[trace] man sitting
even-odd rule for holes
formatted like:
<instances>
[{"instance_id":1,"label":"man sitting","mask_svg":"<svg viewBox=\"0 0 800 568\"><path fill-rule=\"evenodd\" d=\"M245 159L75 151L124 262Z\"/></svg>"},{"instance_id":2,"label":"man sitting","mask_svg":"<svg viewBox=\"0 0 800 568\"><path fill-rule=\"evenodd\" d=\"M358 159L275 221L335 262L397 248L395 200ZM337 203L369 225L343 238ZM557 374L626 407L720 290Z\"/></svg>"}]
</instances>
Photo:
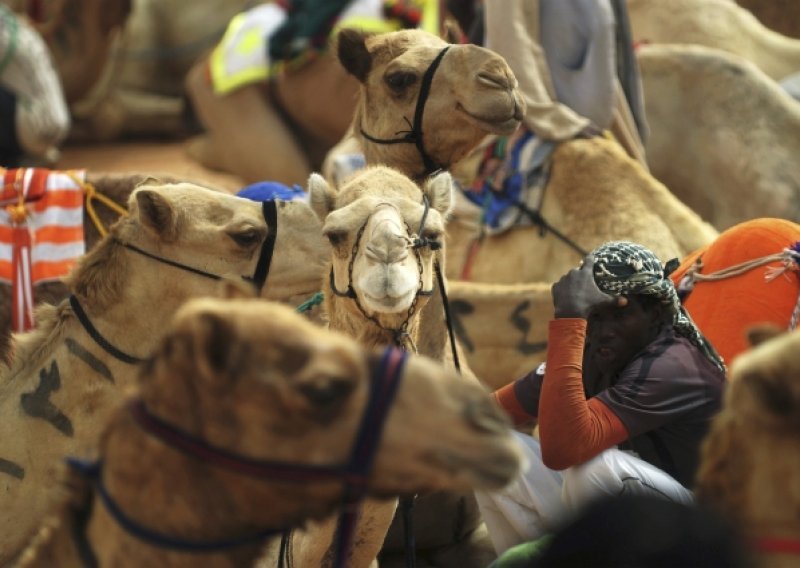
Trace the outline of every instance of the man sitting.
<instances>
[{"instance_id":1,"label":"man sitting","mask_svg":"<svg viewBox=\"0 0 800 568\"><path fill-rule=\"evenodd\" d=\"M570 271L552 287L556 318L549 325L547 364L494 394L518 425L539 421L539 440L519 433L530 464L525 472L501 492L478 494L478 501L498 554L517 543L536 539L551 531L597 497L626 494L655 495L678 503L692 503L691 484L697 466L699 445L714 414L719 410L725 380L724 366L712 346L701 335L679 303L675 288L654 254L638 244L612 241L590 252L580 267Z\"/></svg>"}]
</instances>

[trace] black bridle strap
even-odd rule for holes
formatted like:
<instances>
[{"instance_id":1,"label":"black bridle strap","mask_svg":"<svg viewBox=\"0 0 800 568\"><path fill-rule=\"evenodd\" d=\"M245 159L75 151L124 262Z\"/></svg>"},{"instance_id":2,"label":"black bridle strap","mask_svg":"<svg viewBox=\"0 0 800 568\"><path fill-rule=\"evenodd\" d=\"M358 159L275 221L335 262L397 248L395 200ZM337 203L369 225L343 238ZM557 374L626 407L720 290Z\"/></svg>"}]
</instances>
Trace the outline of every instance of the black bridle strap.
<instances>
[{"instance_id":1,"label":"black bridle strap","mask_svg":"<svg viewBox=\"0 0 800 568\"><path fill-rule=\"evenodd\" d=\"M260 295L266 280L270 268L277 236L277 206L275 200L262 201L262 212L267 225L267 235L262 245L259 259L252 279Z\"/></svg>"},{"instance_id":2,"label":"black bridle strap","mask_svg":"<svg viewBox=\"0 0 800 568\"><path fill-rule=\"evenodd\" d=\"M426 177L444 168L433 160L427 152L424 145L424 137L422 126L425 104L430 93L433 77L443 58L451 46L447 45L439 52L428 68L423 76L416 104L413 123L410 130L400 137L391 139L380 139L368 134L361 128L360 133L369 141L380 144L414 143L423 161L425 170L420 177Z\"/></svg>"},{"instance_id":3,"label":"black bridle strap","mask_svg":"<svg viewBox=\"0 0 800 568\"><path fill-rule=\"evenodd\" d=\"M127 364L138 364L145 360L128 354L116 347L103 337L90 320L75 295L70 295L68 300L73 311L85 330L95 342L100 347L115 358Z\"/></svg>"},{"instance_id":4,"label":"black bridle strap","mask_svg":"<svg viewBox=\"0 0 800 568\"><path fill-rule=\"evenodd\" d=\"M102 462L88 463L71 458L67 458L68 465L79 472L92 482L97 493L105 508L115 521L127 532L133 536L153 546L170 550L199 553L208 553L219 552L247 545L257 545L263 543L266 538L280 534L284 529L271 529L240 537L217 541L197 541L174 537L145 527L124 512L108 492L102 480Z\"/></svg>"},{"instance_id":5,"label":"black bridle strap","mask_svg":"<svg viewBox=\"0 0 800 568\"><path fill-rule=\"evenodd\" d=\"M277 208L275 200L262 201L262 211L267 227L267 235L261 247L259 258L253 276L241 276L246 280L253 282L260 293L268 276L277 236ZM132 244L113 238L116 242L127 249L158 262L213 280L221 280L222 276L193 267L152 253Z\"/></svg>"},{"instance_id":6,"label":"black bridle strap","mask_svg":"<svg viewBox=\"0 0 800 568\"><path fill-rule=\"evenodd\" d=\"M365 413L351 453L348 481L344 489L343 505L337 527L337 541L333 564L334 568L345 568L350 551L360 510L360 504L366 493L366 482L373 465L382 434L386 416L399 388L408 354L396 348L387 348L382 355L378 370L373 376L373 384Z\"/></svg>"}]
</instances>

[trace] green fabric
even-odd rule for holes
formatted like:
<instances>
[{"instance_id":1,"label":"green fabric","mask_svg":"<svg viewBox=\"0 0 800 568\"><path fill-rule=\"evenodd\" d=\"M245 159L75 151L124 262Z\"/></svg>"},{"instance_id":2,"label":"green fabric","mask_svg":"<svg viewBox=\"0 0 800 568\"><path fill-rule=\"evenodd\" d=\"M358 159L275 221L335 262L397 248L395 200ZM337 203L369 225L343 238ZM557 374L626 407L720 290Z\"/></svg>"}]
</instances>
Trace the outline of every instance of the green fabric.
<instances>
[{"instance_id":1,"label":"green fabric","mask_svg":"<svg viewBox=\"0 0 800 568\"><path fill-rule=\"evenodd\" d=\"M269 59L274 62L294 59L304 53L310 48L323 48L339 14L344 10L351 0L291 0L286 21L274 32L269 41Z\"/></svg>"},{"instance_id":2,"label":"green fabric","mask_svg":"<svg viewBox=\"0 0 800 568\"><path fill-rule=\"evenodd\" d=\"M552 539L552 535L546 535L537 540L523 543L515 546L507 550L496 560L488 568L529 568L534 560L541 555Z\"/></svg>"}]
</instances>

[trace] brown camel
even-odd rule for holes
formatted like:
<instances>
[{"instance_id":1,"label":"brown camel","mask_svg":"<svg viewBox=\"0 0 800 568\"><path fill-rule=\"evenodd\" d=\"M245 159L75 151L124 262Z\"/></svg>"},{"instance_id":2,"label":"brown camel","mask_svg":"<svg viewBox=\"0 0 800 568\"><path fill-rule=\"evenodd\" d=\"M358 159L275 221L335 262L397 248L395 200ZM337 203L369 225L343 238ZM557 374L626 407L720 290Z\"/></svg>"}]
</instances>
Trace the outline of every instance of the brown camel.
<instances>
[{"instance_id":1,"label":"brown camel","mask_svg":"<svg viewBox=\"0 0 800 568\"><path fill-rule=\"evenodd\" d=\"M462 46L451 46L434 72L420 122L424 153L413 143L384 144L375 141L401 138L395 133L409 130L408 124L413 122L423 75L447 44L439 38L417 30L374 35L348 30L339 33L338 53L344 67L363 83L351 131L368 164L386 164L410 176L418 177L438 167L454 166L454 178L469 187L477 174L476 156L484 154L483 146L469 156L486 132L509 134L517 128L524 106L513 74L501 58L481 48L471 47L485 62L484 71L468 76L477 78L479 96L464 102L452 87L446 70L458 68ZM665 259L682 256L710 241L717 233L623 152L615 142L602 138L568 140L557 145L548 163L549 177L544 190L543 217L586 251L613 238L643 243ZM554 281L583 257L548 231L543 237L538 227L520 227L499 235L481 237L480 209L458 208L448 227L448 277L459 278L469 260L472 280L497 283ZM334 175L335 153L353 145L346 140L327 160L326 175ZM477 252L468 253L476 239L481 239Z\"/></svg>"},{"instance_id":2,"label":"brown camel","mask_svg":"<svg viewBox=\"0 0 800 568\"><path fill-rule=\"evenodd\" d=\"M800 346L800 332L793 332L770 340L735 359L731 369L731 379L722 411L715 419L703 447L696 485L696 492L699 501L718 510L727 518L736 523L753 546L759 566L767 568L786 568L798 565L800 519L798 512L800 501L800 455L798 451L800 416L800 360L796 357Z\"/></svg>"},{"instance_id":3,"label":"brown camel","mask_svg":"<svg viewBox=\"0 0 800 568\"><path fill-rule=\"evenodd\" d=\"M55 515L49 518L22 556L19 566L85 566L86 550L91 550L98 566L252 566L266 539L245 537L279 531L331 513L342 502L343 464L348 464L371 388L386 385L394 375L380 372L379 359L402 360L399 352L371 352L347 337L318 328L283 306L252 300L203 300L192 301L179 311L149 362L141 368L138 394L113 412L101 438L102 488L123 514L140 526L177 541L206 543L243 540L242 545L203 554L155 546L125 530L100 497L97 481L92 487L76 474L68 475L67 495ZM376 443L373 470L367 472L367 493L378 498L441 489L494 488L508 482L519 470L519 456L504 417L490 403L483 390L430 361L412 356L406 360L393 405L377 420L386 420L382 437ZM199 455L172 446L146 426L156 421L182 431L180 438L199 441L225 452L225 462L212 450Z\"/></svg>"},{"instance_id":4,"label":"brown camel","mask_svg":"<svg viewBox=\"0 0 800 568\"><path fill-rule=\"evenodd\" d=\"M337 191L333 190L320 175L312 175L309 182L311 205L324 222L323 232L330 242L332 251L330 271L324 275L325 308L330 328L355 338L366 347L400 344L410 349L426 341L421 327L435 325L442 329L442 321L422 323L422 317L435 286L434 262L439 253L429 244L441 242L444 226L443 216L449 211L452 201L451 179L447 173L434 177L421 188L405 176L386 167L371 167L356 175ZM435 566L486 566L494 556L471 493L435 493L420 497L415 504L414 521L417 550L420 560ZM396 502L380 503L370 501L365 506L359 521L357 539L361 544L354 552L350 565L356 567L370 566L382 548L381 565L389 565L404 553L400 514L393 524ZM335 529L335 520L331 519L304 532L296 534L293 540L295 566L320 566L328 555ZM434 355L438 360L446 359L443 352ZM274 548L268 561L276 559ZM453 525L461 527L453 534Z\"/></svg>"},{"instance_id":5,"label":"brown camel","mask_svg":"<svg viewBox=\"0 0 800 568\"><path fill-rule=\"evenodd\" d=\"M138 360L147 356L162 333L164 321L191 297L215 294L218 284L214 277L229 276L242 280L254 276L269 232L260 204L189 184L165 185L146 185L133 192L129 205L132 214L114 225L109 236L80 260L66 282L72 297L56 306L44 305L38 311L38 329L15 337L15 355L12 368L0 370L0 407L5 418L0 425L0 470L2 485L0 504L5 513L0 520L0 564L16 554L51 504L58 461L67 454L85 456L95 447L101 427L126 385L132 383ZM311 274L309 293L317 287L322 267L312 265L317 253L302 232L319 225L309 207L286 202L277 207L281 220L290 220L279 227L264 294L268 298L285 298L296 293Z\"/></svg>"}]
</instances>

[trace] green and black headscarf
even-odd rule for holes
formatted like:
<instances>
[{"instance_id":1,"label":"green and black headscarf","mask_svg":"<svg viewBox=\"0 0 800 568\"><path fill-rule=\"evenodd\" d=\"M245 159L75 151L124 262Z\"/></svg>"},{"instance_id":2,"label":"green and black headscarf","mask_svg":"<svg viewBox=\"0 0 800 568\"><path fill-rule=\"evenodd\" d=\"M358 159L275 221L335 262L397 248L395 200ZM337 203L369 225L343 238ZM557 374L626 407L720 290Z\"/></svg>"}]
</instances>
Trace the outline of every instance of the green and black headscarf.
<instances>
[{"instance_id":1,"label":"green and black headscarf","mask_svg":"<svg viewBox=\"0 0 800 568\"><path fill-rule=\"evenodd\" d=\"M695 346L716 366L724 372L724 363L714 348L700 332L680 302L674 284L668 276L670 271L665 269L656 255L648 249L638 244L624 241L615 241L603 244L591 253L594 258L594 279L598 287L604 292L611 295L641 295L652 296L668 307L673 315L673 327L677 335L687 338Z\"/></svg>"}]
</instances>

